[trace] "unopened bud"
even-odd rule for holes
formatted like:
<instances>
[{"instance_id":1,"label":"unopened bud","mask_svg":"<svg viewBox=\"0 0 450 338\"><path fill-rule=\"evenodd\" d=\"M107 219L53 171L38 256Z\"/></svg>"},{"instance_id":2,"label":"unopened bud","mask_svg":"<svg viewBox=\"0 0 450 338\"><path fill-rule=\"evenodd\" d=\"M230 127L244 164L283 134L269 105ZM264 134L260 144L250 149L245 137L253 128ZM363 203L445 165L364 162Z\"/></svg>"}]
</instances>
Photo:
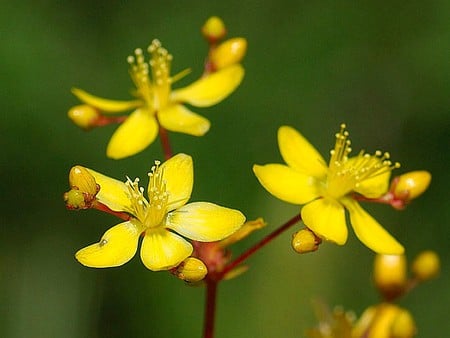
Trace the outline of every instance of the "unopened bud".
<instances>
[{"instance_id":1,"label":"unopened bud","mask_svg":"<svg viewBox=\"0 0 450 338\"><path fill-rule=\"evenodd\" d=\"M71 188L76 188L82 192L86 193L93 196L97 194L99 187L95 180L95 178L91 175L87 169L81 166L75 166L70 169L69 175L69 183Z\"/></svg>"},{"instance_id":2,"label":"unopened bud","mask_svg":"<svg viewBox=\"0 0 450 338\"><path fill-rule=\"evenodd\" d=\"M321 239L315 235L312 231L307 228L305 228L293 234L292 242L292 246L295 251L302 254L305 253L316 251L321 243Z\"/></svg>"},{"instance_id":3,"label":"unopened bud","mask_svg":"<svg viewBox=\"0 0 450 338\"><path fill-rule=\"evenodd\" d=\"M412 272L415 276L415 277L421 281L425 281L434 278L439 274L440 270L440 260L438 255L434 251L428 250L419 254L414 260L412 264Z\"/></svg>"},{"instance_id":4,"label":"unopened bud","mask_svg":"<svg viewBox=\"0 0 450 338\"><path fill-rule=\"evenodd\" d=\"M89 129L95 126L95 122L96 122L99 116L99 112L93 107L89 105L84 104L82 105L78 105L71 108L68 112L68 116L72 121L76 125L81 128L85 129Z\"/></svg>"},{"instance_id":5,"label":"unopened bud","mask_svg":"<svg viewBox=\"0 0 450 338\"><path fill-rule=\"evenodd\" d=\"M405 255L385 255L377 254L375 257L373 275L374 281L376 286L385 299L390 300L395 298L404 292L406 283L407 282L406 259Z\"/></svg>"},{"instance_id":6,"label":"unopened bud","mask_svg":"<svg viewBox=\"0 0 450 338\"><path fill-rule=\"evenodd\" d=\"M235 38L229 39L223 42L212 51L210 56L210 60L213 64L216 70L219 70L231 65L239 63L245 55L247 48L247 39L238 37L239 38Z\"/></svg>"},{"instance_id":7,"label":"unopened bud","mask_svg":"<svg viewBox=\"0 0 450 338\"><path fill-rule=\"evenodd\" d=\"M430 183L431 179L431 174L427 171L413 171L402 175L398 177L394 190L394 194L396 198L410 200L414 199L421 195L428 187Z\"/></svg>"},{"instance_id":8,"label":"unopened bud","mask_svg":"<svg viewBox=\"0 0 450 338\"><path fill-rule=\"evenodd\" d=\"M413 318L410 313L410 312L404 309L399 309L399 310L393 321L391 329L391 336L389 337L396 338L411 338L415 336L417 331L416 325Z\"/></svg>"},{"instance_id":9,"label":"unopened bud","mask_svg":"<svg viewBox=\"0 0 450 338\"><path fill-rule=\"evenodd\" d=\"M85 199L85 194L83 194L80 190L72 189L65 193L63 197L67 208L76 210L79 209L86 209L87 205Z\"/></svg>"},{"instance_id":10,"label":"unopened bud","mask_svg":"<svg viewBox=\"0 0 450 338\"><path fill-rule=\"evenodd\" d=\"M224 22L220 18L216 16L211 16L205 23L202 27L201 31L204 36L210 43L214 43L223 38L226 34L226 28Z\"/></svg>"},{"instance_id":11,"label":"unopened bud","mask_svg":"<svg viewBox=\"0 0 450 338\"><path fill-rule=\"evenodd\" d=\"M258 218L258 219L245 222L237 231L228 237L220 241L219 243L222 248L225 248L245 238L255 231L262 228L267 225L266 224L265 222L262 218Z\"/></svg>"},{"instance_id":12,"label":"unopened bud","mask_svg":"<svg viewBox=\"0 0 450 338\"><path fill-rule=\"evenodd\" d=\"M206 275L208 271L206 265L200 260L193 257L189 257L183 261L176 269L174 273L177 277L187 282L194 283L202 280Z\"/></svg>"}]
</instances>

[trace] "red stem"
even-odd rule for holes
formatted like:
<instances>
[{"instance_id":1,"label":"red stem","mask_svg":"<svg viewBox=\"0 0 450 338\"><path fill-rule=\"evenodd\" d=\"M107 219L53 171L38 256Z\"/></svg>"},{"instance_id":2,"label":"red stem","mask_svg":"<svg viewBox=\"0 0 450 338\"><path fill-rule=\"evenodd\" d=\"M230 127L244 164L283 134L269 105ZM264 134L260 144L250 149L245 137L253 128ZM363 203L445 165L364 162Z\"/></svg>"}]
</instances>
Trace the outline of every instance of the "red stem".
<instances>
[{"instance_id":1,"label":"red stem","mask_svg":"<svg viewBox=\"0 0 450 338\"><path fill-rule=\"evenodd\" d=\"M227 273L236 267L261 248L267 244L283 232L301 220L301 216L302 215L298 214L292 218L280 227L265 237L260 241L239 256L234 260L224 267L224 268L218 275L218 280L221 280L225 275Z\"/></svg>"},{"instance_id":2,"label":"red stem","mask_svg":"<svg viewBox=\"0 0 450 338\"><path fill-rule=\"evenodd\" d=\"M101 211L106 212L115 216L125 221L126 221L130 220L131 216L128 214L124 212L117 212L110 209L110 208L103 204L97 201L95 201L92 206L94 208Z\"/></svg>"},{"instance_id":3,"label":"red stem","mask_svg":"<svg viewBox=\"0 0 450 338\"><path fill-rule=\"evenodd\" d=\"M170 159L173 155L169 139L167 130L160 125L159 126L159 133L160 139L164 154L166 160Z\"/></svg>"},{"instance_id":4,"label":"red stem","mask_svg":"<svg viewBox=\"0 0 450 338\"><path fill-rule=\"evenodd\" d=\"M216 307L216 298L218 281L212 279L206 278L206 293L205 308L204 323L204 327L203 338L213 338L214 336L215 311Z\"/></svg>"}]
</instances>

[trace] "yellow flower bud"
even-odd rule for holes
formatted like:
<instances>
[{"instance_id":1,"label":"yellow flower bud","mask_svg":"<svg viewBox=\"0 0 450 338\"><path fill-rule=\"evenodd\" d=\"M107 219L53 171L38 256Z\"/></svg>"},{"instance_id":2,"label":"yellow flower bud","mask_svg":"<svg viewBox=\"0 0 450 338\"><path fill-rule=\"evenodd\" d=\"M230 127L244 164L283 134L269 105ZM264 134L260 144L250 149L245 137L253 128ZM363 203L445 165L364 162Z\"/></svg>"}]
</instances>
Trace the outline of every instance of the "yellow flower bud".
<instances>
[{"instance_id":1,"label":"yellow flower bud","mask_svg":"<svg viewBox=\"0 0 450 338\"><path fill-rule=\"evenodd\" d=\"M430 183L431 179L431 174L427 171L413 171L399 176L398 181L396 184L394 191L395 196L406 196L406 200L411 200L421 195L428 187Z\"/></svg>"},{"instance_id":2,"label":"yellow flower bud","mask_svg":"<svg viewBox=\"0 0 450 338\"><path fill-rule=\"evenodd\" d=\"M82 105L78 105L71 108L68 112L68 116L72 121L76 125L84 129L88 129L92 128L100 113L93 107L89 105L84 104Z\"/></svg>"},{"instance_id":3,"label":"yellow flower bud","mask_svg":"<svg viewBox=\"0 0 450 338\"><path fill-rule=\"evenodd\" d=\"M64 200L68 209L85 209L86 207L85 196L80 190L72 189L71 190L65 193L64 194Z\"/></svg>"},{"instance_id":4,"label":"yellow flower bud","mask_svg":"<svg viewBox=\"0 0 450 338\"><path fill-rule=\"evenodd\" d=\"M415 276L415 277L421 281L429 280L435 277L439 274L440 268L440 260L438 255L433 251L429 250L421 253L415 258L412 264L412 272Z\"/></svg>"},{"instance_id":5,"label":"yellow flower bud","mask_svg":"<svg viewBox=\"0 0 450 338\"><path fill-rule=\"evenodd\" d=\"M75 166L70 169L69 175L69 183L72 188L76 188L82 192L86 193L93 196L98 192L99 188L98 184L96 183L95 178L91 175L87 169L81 166Z\"/></svg>"},{"instance_id":6,"label":"yellow flower bud","mask_svg":"<svg viewBox=\"0 0 450 338\"><path fill-rule=\"evenodd\" d=\"M221 18L220 18L216 16L211 16L205 23L202 27L201 31L205 38L209 40L211 42L215 42L223 38L226 34L226 28L224 23Z\"/></svg>"},{"instance_id":7,"label":"yellow flower bud","mask_svg":"<svg viewBox=\"0 0 450 338\"><path fill-rule=\"evenodd\" d=\"M403 309L399 309L399 310L393 321L391 329L391 336L389 337L396 338L411 338L416 335L417 329L414 320L409 311Z\"/></svg>"},{"instance_id":8,"label":"yellow flower bud","mask_svg":"<svg viewBox=\"0 0 450 338\"><path fill-rule=\"evenodd\" d=\"M202 280L206 275L208 271L206 265L200 260L193 257L189 257L183 261L176 269L174 273L177 277L187 282L194 283Z\"/></svg>"},{"instance_id":9,"label":"yellow flower bud","mask_svg":"<svg viewBox=\"0 0 450 338\"><path fill-rule=\"evenodd\" d=\"M395 298L404 292L407 280L406 257L403 255L385 255L377 254L375 257L373 275L374 281L376 286L382 295L388 300Z\"/></svg>"},{"instance_id":10,"label":"yellow flower bud","mask_svg":"<svg viewBox=\"0 0 450 338\"><path fill-rule=\"evenodd\" d=\"M312 252L317 250L321 241L312 231L307 228L305 228L293 234L292 242L292 246L294 250L298 253L305 253Z\"/></svg>"},{"instance_id":11,"label":"yellow flower bud","mask_svg":"<svg viewBox=\"0 0 450 338\"><path fill-rule=\"evenodd\" d=\"M231 65L238 63L242 60L245 55L247 48L247 39L238 37L226 40L211 52L210 59L214 66L217 71Z\"/></svg>"}]
</instances>

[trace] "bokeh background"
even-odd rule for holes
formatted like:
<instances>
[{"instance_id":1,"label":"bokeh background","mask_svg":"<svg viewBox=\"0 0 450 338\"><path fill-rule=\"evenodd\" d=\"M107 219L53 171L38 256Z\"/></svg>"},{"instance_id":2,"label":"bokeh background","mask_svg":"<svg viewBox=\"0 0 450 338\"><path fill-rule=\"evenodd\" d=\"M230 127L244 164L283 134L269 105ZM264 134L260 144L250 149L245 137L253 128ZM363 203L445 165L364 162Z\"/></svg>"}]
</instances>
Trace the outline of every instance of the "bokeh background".
<instances>
[{"instance_id":1,"label":"bokeh background","mask_svg":"<svg viewBox=\"0 0 450 338\"><path fill-rule=\"evenodd\" d=\"M430 190L402 213L383 206L366 206L378 220L406 246L409 259L424 249L434 248L442 257L443 267L440 278L419 287L400 302L413 313L419 328L419 337L443 337L449 333L449 232L450 58L450 2L443 0L419 1L171 1L21 1L2 1L0 16L0 41L1 104L0 142L1 146L0 337L200 337L202 331L204 290L188 286L166 273L151 273L136 258L121 268L99 270L82 267L73 257L77 249L98 240L105 230L118 222L114 217L93 211L71 212L65 209L61 194L68 189L67 172L73 164L82 164L118 178L144 176L154 159L162 158L159 141L134 158L116 161L105 158L105 148L114 126L94 130L88 133L78 129L65 117L68 109L79 102L69 92L73 85L104 97L127 99L132 85L127 72L126 57L137 47L144 47L157 36L174 56L174 73L191 66L193 72L179 84L187 84L201 74L206 48L198 29L210 15L220 15L228 25L229 36L245 36L249 41L249 51L245 60L246 76L238 91L216 107L195 110L212 121L211 131L203 138L171 133L174 151L192 154L195 162L195 184L192 200L206 200L240 209L251 219L263 216L270 225L234 249L237 254L295 214L300 208L276 200L260 186L250 170L253 163L281 162L275 135L279 125L289 124L301 131L325 155L330 149L340 122L347 122L355 149L390 150L393 159L403 164L397 173L425 168L434 174ZM297 256L290 247L291 230L249 260L250 270L239 278L220 284L217 314L217 337L303 337L305 329L315 324L311 299L320 298L332 306L341 305L360 314L366 306L379 301L370 279L373 254L351 235L345 248L327 244L314 254Z\"/></svg>"}]
</instances>

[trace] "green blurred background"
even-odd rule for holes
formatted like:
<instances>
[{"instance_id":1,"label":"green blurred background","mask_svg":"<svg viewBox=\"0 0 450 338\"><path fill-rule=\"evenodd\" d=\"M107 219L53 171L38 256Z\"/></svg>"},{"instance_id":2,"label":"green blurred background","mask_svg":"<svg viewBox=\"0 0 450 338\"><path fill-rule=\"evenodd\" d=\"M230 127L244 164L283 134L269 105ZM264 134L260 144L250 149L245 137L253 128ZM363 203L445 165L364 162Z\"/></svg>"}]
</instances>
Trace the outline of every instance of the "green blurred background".
<instances>
[{"instance_id":1,"label":"green blurred background","mask_svg":"<svg viewBox=\"0 0 450 338\"><path fill-rule=\"evenodd\" d=\"M440 278L419 287L400 302L413 313L419 328L419 337L444 337L450 330L448 315L450 300L448 261L449 226L450 62L450 2L443 0L419 1L179 1L2 1L0 19L1 122L0 127L1 160L0 337L199 337L202 331L204 289L189 287L166 273L151 273L136 258L121 268L99 270L82 267L73 257L75 250L98 240L105 230L118 222L114 217L93 211L68 212L61 197L68 188L67 173L73 164L82 164L118 178L145 176L153 160L162 157L158 141L134 158L116 161L105 158L105 147L114 127L106 127L86 133L76 128L65 116L68 109L79 102L69 92L73 85L107 98L127 99L132 85L127 72L126 57L137 47L145 47L156 36L174 56L173 72L191 67L194 72L179 84L187 84L201 74L206 48L198 29L210 15L220 15L228 25L229 36L246 36L250 47L245 62L246 76L240 88L224 102L212 108L195 110L210 119L213 127L204 138L171 133L174 151L192 154L195 165L195 183L192 201L206 200L240 209L251 219L263 216L270 225L234 249L239 252L294 215L300 208L276 200L260 186L250 170L253 163L281 162L275 137L278 126L288 123L302 132L325 155L330 149L340 122L347 122L355 148L390 150L393 159L403 164L397 173L423 168L433 173L433 182L428 192L402 213L385 206L367 207L383 225L406 246L409 259L424 249L433 248L441 255L443 268ZM217 314L217 337L303 337L305 329L315 324L310 300L319 297L331 305L341 305L360 314L366 306L379 301L370 279L373 254L351 235L345 248L327 244L314 254L299 256L290 249L291 230L249 260L250 270L242 277L220 284Z\"/></svg>"}]
</instances>

